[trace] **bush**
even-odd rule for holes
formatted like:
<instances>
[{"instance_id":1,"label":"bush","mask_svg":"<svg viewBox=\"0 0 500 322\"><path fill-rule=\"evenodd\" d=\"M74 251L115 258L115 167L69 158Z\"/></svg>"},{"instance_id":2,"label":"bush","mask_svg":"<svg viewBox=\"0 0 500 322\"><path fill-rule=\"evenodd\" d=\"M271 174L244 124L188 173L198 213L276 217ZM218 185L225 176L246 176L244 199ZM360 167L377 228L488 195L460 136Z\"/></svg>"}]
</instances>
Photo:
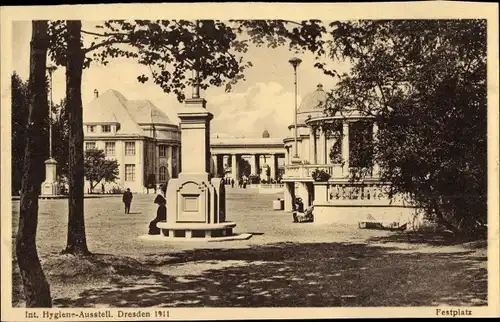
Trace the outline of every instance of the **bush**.
<instances>
[{"instance_id":1,"label":"bush","mask_svg":"<svg viewBox=\"0 0 500 322\"><path fill-rule=\"evenodd\" d=\"M323 182L325 182L329 180L331 176L330 174L325 171L321 169L315 169L311 174L312 177L314 181Z\"/></svg>"}]
</instances>

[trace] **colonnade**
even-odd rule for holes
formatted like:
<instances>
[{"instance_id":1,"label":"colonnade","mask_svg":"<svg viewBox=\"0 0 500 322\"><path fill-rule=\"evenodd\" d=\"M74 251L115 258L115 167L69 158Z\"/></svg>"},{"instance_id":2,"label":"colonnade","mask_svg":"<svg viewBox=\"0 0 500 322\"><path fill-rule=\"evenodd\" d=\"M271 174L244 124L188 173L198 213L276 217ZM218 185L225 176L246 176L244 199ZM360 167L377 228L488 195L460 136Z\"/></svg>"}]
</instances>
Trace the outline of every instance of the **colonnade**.
<instances>
[{"instance_id":1,"label":"colonnade","mask_svg":"<svg viewBox=\"0 0 500 322\"><path fill-rule=\"evenodd\" d=\"M309 146L302 146L301 152L299 155L302 160L308 160L310 164L315 164L322 165L331 164L329 157L330 149L329 142L326 131L322 127L314 128L309 126ZM341 150L341 156L343 163L342 169L344 174L348 172L350 165L350 149L349 145L350 137L349 129L350 121L347 120L342 123ZM294 153L293 146L291 146L286 148L286 164L292 164L291 155ZM375 140L378 132L378 127L377 123L373 123L373 140ZM374 163L373 172L375 174L379 173L379 166Z\"/></svg>"},{"instance_id":2,"label":"colonnade","mask_svg":"<svg viewBox=\"0 0 500 322\"><path fill-rule=\"evenodd\" d=\"M270 179L276 179L278 174L278 158L284 154L276 153L267 154L263 153L244 153L246 154L238 153L229 154L223 153L212 153L213 169L213 175L216 177L224 177L224 165L231 166L231 178L237 181L241 177L239 165L241 159L245 156L249 156L248 160L251 168L250 174L260 175L262 163L261 162L261 156L265 157L265 162L269 167L270 173L269 175Z\"/></svg>"}]
</instances>

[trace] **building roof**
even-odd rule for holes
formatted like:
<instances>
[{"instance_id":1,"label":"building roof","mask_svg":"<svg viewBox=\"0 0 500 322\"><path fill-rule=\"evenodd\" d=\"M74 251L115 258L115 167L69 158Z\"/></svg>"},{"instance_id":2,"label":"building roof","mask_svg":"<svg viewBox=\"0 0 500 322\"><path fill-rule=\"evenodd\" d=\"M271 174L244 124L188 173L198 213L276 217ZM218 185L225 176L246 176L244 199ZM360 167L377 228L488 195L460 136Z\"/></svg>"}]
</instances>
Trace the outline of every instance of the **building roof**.
<instances>
[{"instance_id":1,"label":"building roof","mask_svg":"<svg viewBox=\"0 0 500 322\"><path fill-rule=\"evenodd\" d=\"M127 99L122 94L115 90L108 90L90 102L83 105L83 123L120 123L120 133L125 134L142 134L142 130L130 114L126 105Z\"/></svg>"},{"instance_id":2,"label":"building roof","mask_svg":"<svg viewBox=\"0 0 500 322\"><path fill-rule=\"evenodd\" d=\"M319 83L316 90L312 92L305 96L300 105L297 111L297 124L305 124L305 121L309 116L314 117L320 116L324 114L325 105L327 98L327 93L323 90L323 86Z\"/></svg>"},{"instance_id":3,"label":"building roof","mask_svg":"<svg viewBox=\"0 0 500 322\"><path fill-rule=\"evenodd\" d=\"M110 89L83 106L83 123L120 123L120 134L130 134L143 135L143 130L139 125L146 124L170 124L175 125L167 116L167 115L155 106L148 100L127 100L122 94L115 90Z\"/></svg>"},{"instance_id":4,"label":"building roof","mask_svg":"<svg viewBox=\"0 0 500 322\"><path fill-rule=\"evenodd\" d=\"M283 139L279 138L211 138L210 141L211 146L261 146L278 145L283 146Z\"/></svg>"},{"instance_id":5,"label":"building roof","mask_svg":"<svg viewBox=\"0 0 500 322\"><path fill-rule=\"evenodd\" d=\"M168 117L165 113L155 106L148 100L129 100L125 102L130 113L135 120L139 124L168 124L175 125Z\"/></svg>"}]
</instances>

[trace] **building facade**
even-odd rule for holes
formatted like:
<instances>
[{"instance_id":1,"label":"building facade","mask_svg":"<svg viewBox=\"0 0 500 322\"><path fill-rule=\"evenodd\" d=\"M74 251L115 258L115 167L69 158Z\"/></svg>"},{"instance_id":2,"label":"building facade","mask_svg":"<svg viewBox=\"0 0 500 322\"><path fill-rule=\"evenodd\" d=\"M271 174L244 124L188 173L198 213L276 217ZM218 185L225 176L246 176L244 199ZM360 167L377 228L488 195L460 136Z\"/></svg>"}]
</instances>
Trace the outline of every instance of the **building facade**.
<instances>
[{"instance_id":1,"label":"building facade","mask_svg":"<svg viewBox=\"0 0 500 322\"><path fill-rule=\"evenodd\" d=\"M94 99L83 107L84 143L84 150L95 149L103 150L107 158L117 160L119 167L118 179L110 183L104 183L104 191L108 192L118 188L122 190L128 188L133 192L144 192L147 186L154 183L155 185L165 183L172 177L176 177L180 171L180 131L178 125L172 122L167 115L147 100L128 100L120 93L114 90L109 90L100 95L95 89ZM101 192L102 186L100 182L93 190ZM90 193L90 184L86 181L86 191Z\"/></svg>"},{"instance_id":2,"label":"building facade","mask_svg":"<svg viewBox=\"0 0 500 322\"><path fill-rule=\"evenodd\" d=\"M379 167L373 160L371 145L362 142L373 142L377 137L378 127L372 116L363 115L360 111L345 108L331 115L325 113L327 94L319 84L316 90L304 97L297 111L297 132L294 124L289 126L289 135L283 140L285 147L285 172L283 179L285 186L285 210L290 211L296 198L301 197L306 206L314 206L315 222L324 223L336 222L347 223L359 222L365 218L374 218L375 220L400 222L406 220L415 210L406 196L389 196L388 192L389 184L381 181ZM353 171L362 175L354 181L352 176Z\"/></svg>"},{"instance_id":3,"label":"building facade","mask_svg":"<svg viewBox=\"0 0 500 322\"><path fill-rule=\"evenodd\" d=\"M266 129L261 138L211 138L212 172L212 176L231 178L237 181L244 176L242 166L242 161L246 161L250 166L249 175L259 176L261 180L270 181L275 181L280 179L284 172L284 166L285 150L283 146L283 139L271 138L268 131Z\"/></svg>"}]
</instances>

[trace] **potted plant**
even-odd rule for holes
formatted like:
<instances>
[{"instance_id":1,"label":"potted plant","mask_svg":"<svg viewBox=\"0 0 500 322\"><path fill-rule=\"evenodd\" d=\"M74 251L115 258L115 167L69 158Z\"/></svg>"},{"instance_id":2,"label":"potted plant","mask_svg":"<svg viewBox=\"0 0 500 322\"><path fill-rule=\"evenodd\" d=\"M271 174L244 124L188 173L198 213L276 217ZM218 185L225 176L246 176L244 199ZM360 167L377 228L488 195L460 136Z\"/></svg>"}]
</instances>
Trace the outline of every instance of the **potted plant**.
<instances>
[{"instance_id":1,"label":"potted plant","mask_svg":"<svg viewBox=\"0 0 500 322\"><path fill-rule=\"evenodd\" d=\"M331 177L329 173L328 173L322 169L315 169L311 174L312 177L314 181L321 182L327 182L330 178Z\"/></svg>"}]
</instances>

